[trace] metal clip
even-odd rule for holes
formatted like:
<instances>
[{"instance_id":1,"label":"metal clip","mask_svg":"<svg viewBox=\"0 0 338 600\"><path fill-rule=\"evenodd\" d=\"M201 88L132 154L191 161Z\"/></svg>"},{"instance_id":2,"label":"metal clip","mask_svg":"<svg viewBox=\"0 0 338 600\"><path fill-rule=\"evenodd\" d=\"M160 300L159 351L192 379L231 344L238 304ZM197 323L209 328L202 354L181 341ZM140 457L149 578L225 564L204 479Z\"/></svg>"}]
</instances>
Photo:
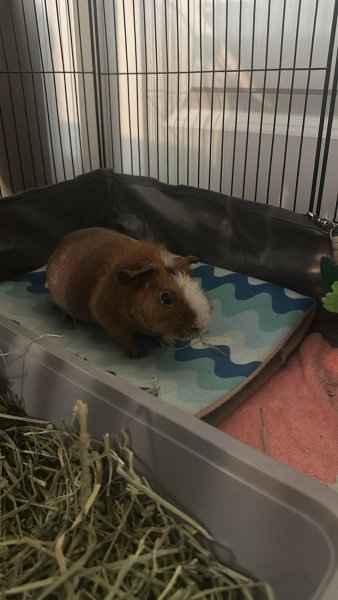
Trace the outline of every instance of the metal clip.
<instances>
[{"instance_id":1,"label":"metal clip","mask_svg":"<svg viewBox=\"0 0 338 600\"><path fill-rule=\"evenodd\" d=\"M324 232L329 234L331 239L332 239L333 236L335 231L338 227L338 223L335 222L335 221L319 217L319 216L314 213L310 212L305 213L310 217L313 222L319 225Z\"/></svg>"}]
</instances>

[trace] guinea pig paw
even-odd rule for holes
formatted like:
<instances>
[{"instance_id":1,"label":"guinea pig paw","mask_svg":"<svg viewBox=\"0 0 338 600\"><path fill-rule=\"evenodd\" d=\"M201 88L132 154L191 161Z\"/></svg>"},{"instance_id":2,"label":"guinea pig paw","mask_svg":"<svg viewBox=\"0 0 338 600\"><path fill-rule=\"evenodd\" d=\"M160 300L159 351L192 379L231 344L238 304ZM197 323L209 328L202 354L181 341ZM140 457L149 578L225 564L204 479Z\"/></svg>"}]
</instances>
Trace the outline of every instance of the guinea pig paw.
<instances>
[{"instance_id":1,"label":"guinea pig paw","mask_svg":"<svg viewBox=\"0 0 338 600\"><path fill-rule=\"evenodd\" d=\"M161 335L159 342L162 347L168 347L170 348L175 346L175 337L170 335L163 335L162 337Z\"/></svg>"},{"instance_id":2,"label":"guinea pig paw","mask_svg":"<svg viewBox=\"0 0 338 600\"><path fill-rule=\"evenodd\" d=\"M133 358L141 358L146 356L146 355L145 351L135 344L131 345L129 345L127 349L126 347L124 350L128 357Z\"/></svg>"},{"instance_id":3,"label":"guinea pig paw","mask_svg":"<svg viewBox=\"0 0 338 600\"><path fill-rule=\"evenodd\" d=\"M64 312L62 312L61 319L62 323L69 329L71 330L76 329L77 325L77 323L76 319L75 319L66 313Z\"/></svg>"},{"instance_id":4,"label":"guinea pig paw","mask_svg":"<svg viewBox=\"0 0 338 600\"><path fill-rule=\"evenodd\" d=\"M146 354L142 349L138 348L136 349L134 349L128 352L128 356L131 358L143 358L147 355Z\"/></svg>"}]
</instances>

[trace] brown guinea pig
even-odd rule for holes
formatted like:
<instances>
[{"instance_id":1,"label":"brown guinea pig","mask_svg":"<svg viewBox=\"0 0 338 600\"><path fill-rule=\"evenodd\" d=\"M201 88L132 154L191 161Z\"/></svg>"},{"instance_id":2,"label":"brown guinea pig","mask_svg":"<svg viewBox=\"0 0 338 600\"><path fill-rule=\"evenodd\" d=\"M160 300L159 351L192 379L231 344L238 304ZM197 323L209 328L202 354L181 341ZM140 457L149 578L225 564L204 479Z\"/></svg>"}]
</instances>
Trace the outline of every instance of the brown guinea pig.
<instances>
[{"instance_id":1,"label":"brown guinea pig","mask_svg":"<svg viewBox=\"0 0 338 600\"><path fill-rule=\"evenodd\" d=\"M65 313L75 319L95 322L101 325L128 356L137 357L144 355L134 339L134 333L138 332L159 337L162 344L172 345L175 339L192 339L207 325L211 311L211 303L197 281L190 277L190 264L199 260L195 257L176 257L169 252L165 246L147 241L139 241L105 228L95 227L76 231L65 236L50 258L47 267L47 284L53 301Z\"/></svg>"}]
</instances>

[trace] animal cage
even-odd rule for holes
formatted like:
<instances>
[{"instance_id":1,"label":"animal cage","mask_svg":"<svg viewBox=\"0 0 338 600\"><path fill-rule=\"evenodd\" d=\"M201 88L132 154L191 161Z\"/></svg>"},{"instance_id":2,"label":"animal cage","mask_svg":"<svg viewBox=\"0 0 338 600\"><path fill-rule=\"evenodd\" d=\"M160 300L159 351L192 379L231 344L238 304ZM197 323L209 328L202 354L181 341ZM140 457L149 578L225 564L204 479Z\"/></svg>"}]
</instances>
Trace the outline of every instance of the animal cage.
<instances>
[{"instance_id":1,"label":"animal cage","mask_svg":"<svg viewBox=\"0 0 338 600\"><path fill-rule=\"evenodd\" d=\"M278 600L331 600L338 595L338 509L336 493L328 488L338 472L337 431L338 306L332 313L321 302L327 286L321 271L322 258L330 263L325 277L338 286L338 266L331 262L338 224L338 109L336 100L338 77L338 0L0 0L0 359L7 357L6 372L30 416L49 419L62 427L71 420L74 399L81 398L89 407L88 431L95 437L127 429L141 471L170 499L200 521L214 537L218 552L230 548L234 562L270 583ZM165 244L173 254L200 258L193 275L201 280L213 304L213 321L206 341L164 349L148 337L149 355L136 361L124 356L100 327L86 322L71 330L61 319L46 285L46 263L65 234L94 225ZM262 403L248 424L264 439L261 452L220 426L271 377L279 372L308 331L320 342L307 347L311 376L304 400L307 409L296 414L308 463L299 467L274 453L273 440L278 440L278 449L292 449L297 436L281 416L289 416L303 394L299 384L275 386L283 393L276 411ZM325 424L312 412L311 395L319 370L325 381ZM45 598L45 579L35 582ZM307 218L306 212L317 214L322 220Z\"/></svg>"},{"instance_id":2,"label":"animal cage","mask_svg":"<svg viewBox=\"0 0 338 600\"><path fill-rule=\"evenodd\" d=\"M328 219L336 219L337 202L338 119L336 97L338 73L337 44L337 1L331 0L135 0L1 0L1 110L0 131L1 195L6 196L22 190L61 181L98 168L113 168L116 172L151 176L168 183L189 185L286 208L302 213L312 211Z\"/></svg>"}]
</instances>

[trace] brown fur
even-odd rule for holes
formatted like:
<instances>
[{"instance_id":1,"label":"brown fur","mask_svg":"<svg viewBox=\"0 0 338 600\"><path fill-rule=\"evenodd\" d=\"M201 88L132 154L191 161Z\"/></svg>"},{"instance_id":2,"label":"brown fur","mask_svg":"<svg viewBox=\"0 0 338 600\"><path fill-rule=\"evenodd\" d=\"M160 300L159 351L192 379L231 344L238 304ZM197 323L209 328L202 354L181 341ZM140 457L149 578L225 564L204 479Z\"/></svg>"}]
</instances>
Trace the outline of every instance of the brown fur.
<instances>
[{"instance_id":1,"label":"brown fur","mask_svg":"<svg viewBox=\"0 0 338 600\"><path fill-rule=\"evenodd\" d=\"M191 257L173 259L172 267L163 261L163 253L167 252L164 246L147 241L135 241L119 233L103 228L90 228L67 234L50 258L47 269L47 281L53 301L67 314L75 319L97 322L114 338L124 352L131 356L143 355L133 338L136 331L158 336L163 340L170 338L189 338L193 336L195 315L184 299L182 292L170 271L174 269L189 273L190 263L198 260ZM172 305L162 306L159 300L161 292L170 290L176 301Z\"/></svg>"}]
</instances>

